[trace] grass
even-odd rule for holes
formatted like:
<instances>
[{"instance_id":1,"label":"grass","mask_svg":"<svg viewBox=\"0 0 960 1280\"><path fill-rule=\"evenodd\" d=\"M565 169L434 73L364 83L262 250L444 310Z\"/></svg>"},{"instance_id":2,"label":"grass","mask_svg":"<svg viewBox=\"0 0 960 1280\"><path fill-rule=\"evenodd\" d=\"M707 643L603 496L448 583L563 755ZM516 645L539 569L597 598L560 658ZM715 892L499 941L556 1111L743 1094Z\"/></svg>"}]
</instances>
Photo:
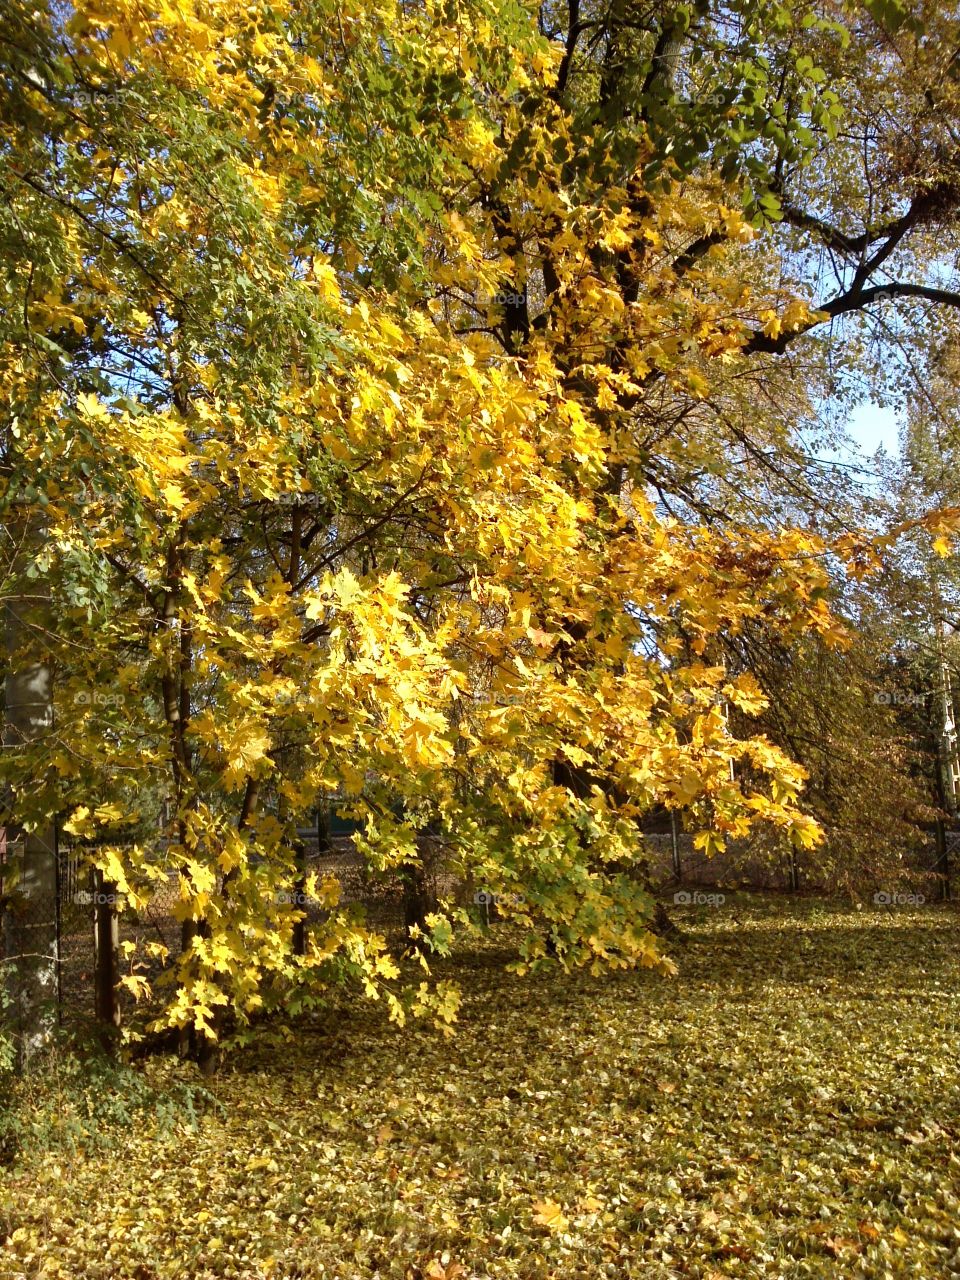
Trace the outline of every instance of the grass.
<instances>
[{"instance_id":1,"label":"grass","mask_svg":"<svg viewBox=\"0 0 960 1280\"><path fill-rule=\"evenodd\" d=\"M124 1280L205 1280L209 1277L442 1280L592 1280L596 1277L960 1277L960 915L954 905L862 910L815 902L730 895L721 908L679 908L686 932L675 980L647 974L508 976L503 934L451 963L466 996L457 1035L448 1041L422 1028L397 1033L369 1010L344 1011L283 1049L266 1045L241 1052L212 1085L218 1101L189 1122L146 1105L106 1135L80 1126L87 1139L32 1148L0 1177L0 1276ZM189 1069L168 1061L148 1066L150 1091L158 1097L184 1085Z\"/></svg>"}]
</instances>

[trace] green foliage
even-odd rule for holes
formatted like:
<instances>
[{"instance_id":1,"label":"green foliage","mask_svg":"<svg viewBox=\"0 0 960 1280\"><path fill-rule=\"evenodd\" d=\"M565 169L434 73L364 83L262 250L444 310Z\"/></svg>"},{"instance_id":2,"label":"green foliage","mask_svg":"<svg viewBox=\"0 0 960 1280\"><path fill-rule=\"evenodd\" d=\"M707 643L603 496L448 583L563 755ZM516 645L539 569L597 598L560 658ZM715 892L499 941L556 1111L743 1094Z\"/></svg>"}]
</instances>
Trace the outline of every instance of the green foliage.
<instances>
[{"instance_id":1,"label":"green foliage","mask_svg":"<svg viewBox=\"0 0 960 1280\"><path fill-rule=\"evenodd\" d=\"M196 1081L195 1074L170 1062L152 1062L142 1069L107 1056L92 1048L59 1046L51 1050L40 1070L8 1082L8 1091L0 1110L0 1153L7 1162L34 1158L47 1154L59 1158L120 1150L134 1132L167 1138L186 1129L195 1130L202 1115L217 1107L216 1099Z\"/></svg>"},{"instance_id":2,"label":"green foliage","mask_svg":"<svg viewBox=\"0 0 960 1280\"><path fill-rule=\"evenodd\" d=\"M0 1114L2 1114L3 1098L16 1063L16 1046L9 1027L8 1015L12 1005L12 1000L8 980L11 961L0 961Z\"/></svg>"}]
</instances>

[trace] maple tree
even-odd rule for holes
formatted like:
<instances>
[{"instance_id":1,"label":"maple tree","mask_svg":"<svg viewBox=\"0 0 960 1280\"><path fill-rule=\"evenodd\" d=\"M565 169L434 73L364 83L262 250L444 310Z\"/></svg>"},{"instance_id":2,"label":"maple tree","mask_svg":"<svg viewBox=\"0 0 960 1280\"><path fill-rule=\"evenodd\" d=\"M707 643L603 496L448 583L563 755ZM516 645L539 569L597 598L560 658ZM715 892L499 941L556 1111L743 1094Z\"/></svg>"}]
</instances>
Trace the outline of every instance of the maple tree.
<instances>
[{"instance_id":1,"label":"maple tree","mask_svg":"<svg viewBox=\"0 0 960 1280\"><path fill-rule=\"evenodd\" d=\"M818 831L799 803L805 771L761 732L732 733L720 701L753 715L765 700L751 672L727 673L718 641L761 619L769 635L843 637L828 605L828 562L859 563L861 538L710 508L710 476L731 481L726 429L749 409L751 384L801 335L877 300L873 275L905 252L907 232L929 227L933 206L916 195L906 226L867 211L863 234L847 235L795 201L836 137L842 106L819 63L840 57L848 37L838 18L755 0L658 8L639 24L628 6L403 3L183 4L102 0L34 13L6 4L3 208L3 501L33 538L28 573L49 591L51 624L37 624L10 661L46 663L55 674L56 725L3 755L20 826L62 815L64 832L95 847L99 871L133 910L175 874L187 941L160 1021L214 1038L219 1009L244 1022L265 1008L303 1009L332 981L352 982L393 1010L454 1017L455 990L405 978L380 935L339 905L335 880L307 880L326 915L296 947L297 826L333 792L365 823L357 845L375 870L416 868L425 831L441 836L459 876L515 898L522 966L553 953L569 965L667 965L653 933L636 820L657 804L683 808L708 853L763 823L808 846ZM815 299L799 270L771 277L764 264L791 262L779 222L859 262L835 300ZM444 951L468 913L444 903L420 924L426 950ZM774 416L745 437L753 454L785 436ZM886 294L949 302L938 286L899 283Z\"/></svg>"}]
</instances>

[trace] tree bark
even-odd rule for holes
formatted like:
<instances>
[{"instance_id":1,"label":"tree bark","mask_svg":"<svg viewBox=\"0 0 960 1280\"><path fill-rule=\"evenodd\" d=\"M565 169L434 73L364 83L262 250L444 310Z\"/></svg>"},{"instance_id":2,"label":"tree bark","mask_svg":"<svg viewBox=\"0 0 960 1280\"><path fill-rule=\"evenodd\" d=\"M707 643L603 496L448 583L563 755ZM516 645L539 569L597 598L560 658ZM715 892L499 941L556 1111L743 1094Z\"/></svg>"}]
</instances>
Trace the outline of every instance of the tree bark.
<instances>
[{"instance_id":1,"label":"tree bark","mask_svg":"<svg viewBox=\"0 0 960 1280\"><path fill-rule=\"evenodd\" d=\"M21 852L15 861L16 881L14 898L4 912L3 931L8 972L9 1013L19 1072L29 1069L49 1043L58 1024L59 994L59 912L56 826L52 821L32 831L21 831ZM4 621L8 671L4 684L3 748L6 759L14 760L17 752L44 736L52 725L52 670L46 661L21 658L20 651L34 628L44 626L50 611L40 581L23 578L37 532L20 524L12 529L18 545L12 576L16 592L7 600ZM7 796L8 827L18 828L18 795Z\"/></svg>"}]
</instances>

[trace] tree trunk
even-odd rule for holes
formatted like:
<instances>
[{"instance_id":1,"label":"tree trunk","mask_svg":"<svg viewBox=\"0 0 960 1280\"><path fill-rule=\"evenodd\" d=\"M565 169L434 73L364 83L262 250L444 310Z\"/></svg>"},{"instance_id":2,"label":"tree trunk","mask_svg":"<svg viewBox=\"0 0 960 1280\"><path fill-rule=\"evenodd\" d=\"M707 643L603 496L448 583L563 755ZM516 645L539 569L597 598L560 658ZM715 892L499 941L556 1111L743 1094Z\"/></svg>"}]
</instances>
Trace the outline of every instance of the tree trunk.
<instances>
[{"instance_id":1,"label":"tree trunk","mask_svg":"<svg viewBox=\"0 0 960 1280\"><path fill-rule=\"evenodd\" d=\"M13 902L4 911L3 931L8 972L9 1016L16 1049L18 1070L27 1070L48 1043L57 1027L59 1000L59 913L56 826L52 822L35 830L18 832L18 795L7 796L10 819L4 823L20 835L21 853L14 861L16 880ZM18 650L29 639L31 625L43 624L50 609L36 580L28 581L7 601L4 620L8 670L4 685L3 747L6 758L14 761L17 752L45 734L52 725L52 672L44 661L22 661ZM20 562L14 565L14 580L22 579L24 566L22 552L33 541L20 525Z\"/></svg>"}]
</instances>

